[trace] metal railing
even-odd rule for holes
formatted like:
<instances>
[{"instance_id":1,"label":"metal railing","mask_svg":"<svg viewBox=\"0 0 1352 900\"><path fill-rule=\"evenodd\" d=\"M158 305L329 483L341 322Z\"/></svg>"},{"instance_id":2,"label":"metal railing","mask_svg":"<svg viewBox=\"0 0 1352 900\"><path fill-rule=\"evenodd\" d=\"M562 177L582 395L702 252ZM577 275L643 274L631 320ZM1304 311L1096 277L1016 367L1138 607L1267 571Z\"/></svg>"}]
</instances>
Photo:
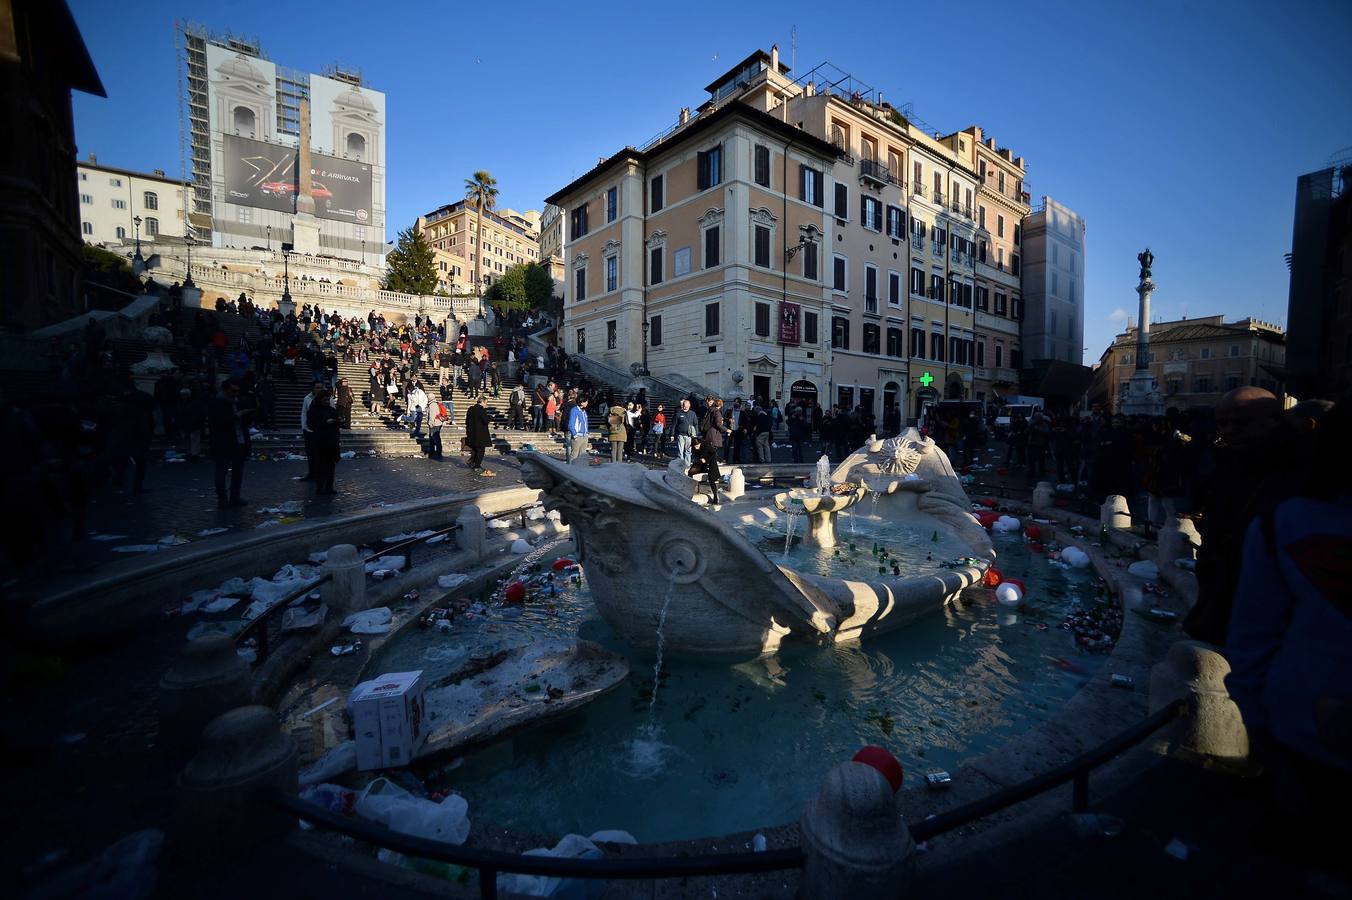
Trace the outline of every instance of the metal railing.
<instances>
[{"instance_id":1,"label":"metal railing","mask_svg":"<svg viewBox=\"0 0 1352 900\"><path fill-rule=\"evenodd\" d=\"M912 183L911 193L922 198L926 198L926 187L922 182L916 181Z\"/></svg>"},{"instance_id":2,"label":"metal railing","mask_svg":"<svg viewBox=\"0 0 1352 900\"><path fill-rule=\"evenodd\" d=\"M527 855L456 845L407 835L309 803L293 795L273 790L263 794L267 803L299 819L401 854L477 869L481 898L498 898L497 875L504 872L570 878L643 880L757 873L803 868L806 860L801 846L756 852L713 854L683 857L647 857L580 859ZM972 802L908 826L914 840L921 843L1070 782L1073 787L1071 812L1084 812L1089 806L1089 774L1191 710L1191 702L1181 697L1120 734L1052 770Z\"/></svg>"},{"instance_id":3,"label":"metal railing","mask_svg":"<svg viewBox=\"0 0 1352 900\"><path fill-rule=\"evenodd\" d=\"M868 178L883 184L890 184L895 180L891 171L884 163L870 159L863 159L861 163L861 177Z\"/></svg>"}]
</instances>

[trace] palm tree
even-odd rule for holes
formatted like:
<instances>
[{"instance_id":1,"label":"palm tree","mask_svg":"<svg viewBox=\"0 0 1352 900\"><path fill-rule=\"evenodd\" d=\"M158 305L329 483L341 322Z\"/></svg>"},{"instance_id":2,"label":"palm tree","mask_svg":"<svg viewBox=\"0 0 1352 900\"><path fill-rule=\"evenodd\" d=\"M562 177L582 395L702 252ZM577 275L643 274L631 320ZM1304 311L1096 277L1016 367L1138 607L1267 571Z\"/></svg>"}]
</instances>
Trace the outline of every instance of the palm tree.
<instances>
[{"instance_id":1,"label":"palm tree","mask_svg":"<svg viewBox=\"0 0 1352 900\"><path fill-rule=\"evenodd\" d=\"M483 253L482 228L482 214L485 210L493 211L498 193L495 180L488 171L480 170L474 172L471 178L465 180L466 199L468 204L473 206L476 211L477 229L477 250L475 254L474 283L477 296L482 297L482 281L480 275L480 270Z\"/></svg>"}]
</instances>

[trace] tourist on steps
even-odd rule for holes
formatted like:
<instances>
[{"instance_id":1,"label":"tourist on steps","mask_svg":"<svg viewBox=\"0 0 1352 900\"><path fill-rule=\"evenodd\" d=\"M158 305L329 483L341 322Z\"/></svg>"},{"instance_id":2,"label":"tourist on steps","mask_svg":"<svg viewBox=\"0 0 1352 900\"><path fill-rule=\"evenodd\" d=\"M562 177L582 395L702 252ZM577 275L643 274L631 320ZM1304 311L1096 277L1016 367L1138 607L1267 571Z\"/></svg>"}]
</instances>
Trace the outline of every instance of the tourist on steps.
<instances>
[{"instance_id":1,"label":"tourist on steps","mask_svg":"<svg viewBox=\"0 0 1352 900\"><path fill-rule=\"evenodd\" d=\"M491 441L488 417L483 396L478 395L466 414L465 440L470 449L469 468L477 474L487 477L493 477L496 473L482 467L484 454Z\"/></svg>"},{"instance_id":2,"label":"tourist on steps","mask_svg":"<svg viewBox=\"0 0 1352 900\"><path fill-rule=\"evenodd\" d=\"M588 401L586 397L579 397L570 409L567 425L567 431L568 439L565 445L565 460L570 462L585 455L588 449L588 425L587 411Z\"/></svg>"}]
</instances>

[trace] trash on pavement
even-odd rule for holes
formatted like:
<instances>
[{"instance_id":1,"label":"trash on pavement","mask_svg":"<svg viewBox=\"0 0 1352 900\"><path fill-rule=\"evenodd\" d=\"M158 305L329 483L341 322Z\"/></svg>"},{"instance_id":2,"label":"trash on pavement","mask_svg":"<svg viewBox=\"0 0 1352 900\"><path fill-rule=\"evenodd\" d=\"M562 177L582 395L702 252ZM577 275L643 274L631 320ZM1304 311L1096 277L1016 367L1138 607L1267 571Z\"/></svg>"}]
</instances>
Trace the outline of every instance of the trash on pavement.
<instances>
[{"instance_id":1,"label":"trash on pavement","mask_svg":"<svg viewBox=\"0 0 1352 900\"><path fill-rule=\"evenodd\" d=\"M199 637L211 634L224 634L229 637L233 637L243 629L245 622L238 620L231 620L227 621L200 622L190 627L186 635L186 640L191 641Z\"/></svg>"},{"instance_id":2,"label":"trash on pavement","mask_svg":"<svg viewBox=\"0 0 1352 900\"><path fill-rule=\"evenodd\" d=\"M341 645L335 645L330 648L331 655L337 657L354 654L362 648L362 642L358 640L351 644Z\"/></svg>"},{"instance_id":3,"label":"trash on pavement","mask_svg":"<svg viewBox=\"0 0 1352 900\"><path fill-rule=\"evenodd\" d=\"M426 740L424 690L425 684L421 670L411 672L387 673L357 685L349 696L348 707L352 717L357 747L357 763L360 770L406 765Z\"/></svg>"},{"instance_id":4,"label":"trash on pavement","mask_svg":"<svg viewBox=\"0 0 1352 900\"><path fill-rule=\"evenodd\" d=\"M1187 844L1174 837L1164 849L1165 853L1181 861L1186 861L1189 857L1190 853L1190 849Z\"/></svg>"},{"instance_id":5,"label":"trash on pavement","mask_svg":"<svg viewBox=\"0 0 1352 900\"><path fill-rule=\"evenodd\" d=\"M326 751L315 763L300 771L299 780L300 785L308 785L326 781L355 769L357 764L356 745L355 741L346 741Z\"/></svg>"},{"instance_id":6,"label":"trash on pavement","mask_svg":"<svg viewBox=\"0 0 1352 900\"><path fill-rule=\"evenodd\" d=\"M468 803L462 796L453 793L446 796L440 803L417 797L385 778L376 778L362 791L355 803L355 812L364 818L384 824L394 831L431 840L462 844L469 835Z\"/></svg>"},{"instance_id":7,"label":"trash on pavement","mask_svg":"<svg viewBox=\"0 0 1352 900\"><path fill-rule=\"evenodd\" d=\"M592 884L578 879L567 879L551 876L541 876L512 873L498 876L498 889L504 893L540 897L588 897L593 895L591 891L605 888L603 883ZM600 858L603 854L596 845L596 841L606 841L614 843L637 843L626 832L596 832L590 839L577 834L567 834L552 848L537 848L526 851L525 855L543 856L559 858L590 859Z\"/></svg>"},{"instance_id":8,"label":"trash on pavement","mask_svg":"<svg viewBox=\"0 0 1352 900\"><path fill-rule=\"evenodd\" d=\"M383 634L389 631L392 623L392 611L387 607L379 607L349 615L343 622L343 627L355 634Z\"/></svg>"},{"instance_id":9,"label":"trash on pavement","mask_svg":"<svg viewBox=\"0 0 1352 900\"><path fill-rule=\"evenodd\" d=\"M283 633L310 630L319 627L327 616L328 608L326 604L321 603L316 608L299 607L289 608L283 612L282 617L281 629Z\"/></svg>"},{"instance_id":10,"label":"trash on pavement","mask_svg":"<svg viewBox=\"0 0 1352 900\"><path fill-rule=\"evenodd\" d=\"M365 573L372 574L381 569L394 570L402 570L406 563L406 556L382 556L365 563Z\"/></svg>"}]
</instances>

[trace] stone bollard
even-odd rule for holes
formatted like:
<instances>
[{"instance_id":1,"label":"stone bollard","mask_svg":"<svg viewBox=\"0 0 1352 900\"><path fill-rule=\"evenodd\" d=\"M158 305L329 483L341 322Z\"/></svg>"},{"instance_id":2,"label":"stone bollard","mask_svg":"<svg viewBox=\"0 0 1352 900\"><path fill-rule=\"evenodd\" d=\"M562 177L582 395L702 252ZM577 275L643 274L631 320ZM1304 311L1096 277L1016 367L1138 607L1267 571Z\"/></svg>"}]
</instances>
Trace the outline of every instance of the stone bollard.
<instances>
[{"instance_id":1,"label":"stone bollard","mask_svg":"<svg viewBox=\"0 0 1352 900\"><path fill-rule=\"evenodd\" d=\"M1112 495L1107 498L1101 508L1101 525L1111 530L1131 530L1131 517L1129 505L1127 499L1120 495Z\"/></svg>"},{"instance_id":2,"label":"stone bollard","mask_svg":"<svg viewBox=\"0 0 1352 900\"><path fill-rule=\"evenodd\" d=\"M331 575L331 579L322 586L323 601L338 614L364 611L367 607L366 596L366 578L365 567L356 547L350 544L339 544L329 550L322 568L323 573Z\"/></svg>"},{"instance_id":3,"label":"stone bollard","mask_svg":"<svg viewBox=\"0 0 1352 900\"><path fill-rule=\"evenodd\" d=\"M471 553L475 562L480 562L486 557L487 527L480 508L474 505L465 505L460 511L456 520L459 526L455 533L457 546L461 549Z\"/></svg>"},{"instance_id":4,"label":"stone bollard","mask_svg":"<svg viewBox=\"0 0 1352 900\"><path fill-rule=\"evenodd\" d=\"M1049 509L1054 505L1055 490L1051 482L1043 481L1037 483L1032 496L1032 506L1034 511Z\"/></svg>"},{"instance_id":5,"label":"stone bollard","mask_svg":"<svg viewBox=\"0 0 1352 900\"><path fill-rule=\"evenodd\" d=\"M1158 548L1157 561L1162 568L1180 559L1195 560L1197 551L1201 544L1201 537L1190 517L1174 516L1159 530L1157 544Z\"/></svg>"},{"instance_id":6,"label":"stone bollard","mask_svg":"<svg viewBox=\"0 0 1352 900\"><path fill-rule=\"evenodd\" d=\"M734 500L738 499L744 495L746 491L744 474L741 468L733 468L729 474L729 483L724 495L727 500Z\"/></svg>"},{"instance_id":7,"label":"stone bollard","mask_svg":"<svg viewBox=\"0 0 1352 900\"><path fill-rule=\"evenodd\" d=\"M1223 680L1230 671L1229 663L1216 647L1198 641L1185 640L1174 643L1163 661L1154 666L1151 673L1149 701L1153 713L1180 696L1189 699L1192 711L1178 723L1173 733L1172 748L1219 759L1240 760L1247 758L1249 750L1247 733L1239 709L1229 695Z\"/></svg>"},{"instance_id":8,"label":"stone bollard","mask_svg":"<svg viewBox=\"0 0 1352 900\"><path fill-rule=\"evenodd\" d=\"M877 769L862 762L842 762L827 773L816 796L806 805L800 824L805 862L798 893L801 898L853 900L863 897L899 897L905 894L915 869L915 845L889 781Z\"/></svg>"},{"instance_id":9,"label":"stone bollard","mask_svg":"<svg viewBox=\"0 0 1352 900\"><path fill-rule=\"evenodd\" d=\"M178 777L173 836L175 848L190 859L203 862L228 860L251 848L283 837L296 827L296 818L273 808L260 795L260 791L277 790L294 795L298 789L298 761L295 740L282 732L278 716L270 707L248 706L232 710L214 719L204 730L200 749Z\"/></svg>"},{"instance_id":10,"label":"stone bollard","mask_svg":"<svg viewBox=\"0 0 1352 900\"><path fill-rule=\"evenodd\" d=\"M249 665L236 651L234 640L223 634L208 634L186 643L173 667L161 679L159 685L160 744L172 760L183 761L197 749L204 727L219 715L252 702L252 679Z\"/></svg>"}]
</instances>

